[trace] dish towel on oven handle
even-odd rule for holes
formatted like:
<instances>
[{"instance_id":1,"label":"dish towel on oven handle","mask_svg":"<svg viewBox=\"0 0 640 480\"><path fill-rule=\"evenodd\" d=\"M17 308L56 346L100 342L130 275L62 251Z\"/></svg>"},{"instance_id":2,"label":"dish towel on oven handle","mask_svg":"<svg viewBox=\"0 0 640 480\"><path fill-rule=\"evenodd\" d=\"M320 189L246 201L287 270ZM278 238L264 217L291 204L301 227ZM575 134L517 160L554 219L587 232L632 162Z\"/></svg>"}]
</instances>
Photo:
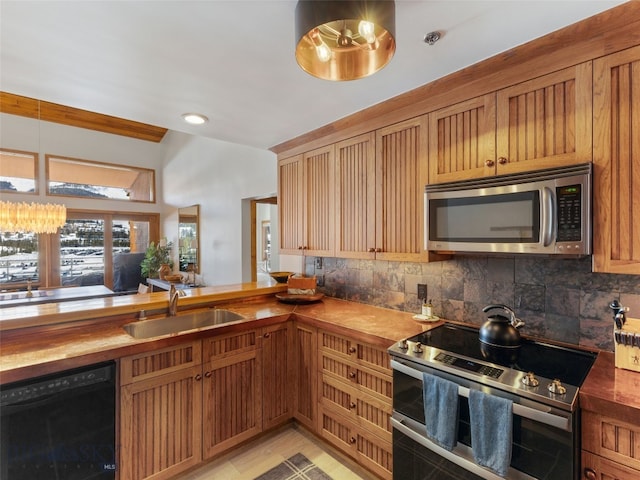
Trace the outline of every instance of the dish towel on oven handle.
<instances>
[{"instance_id":1,"label":"dish towel on oven handle","mask_svg":"<svg viewBox=\"0 0 640 480\"><path fill-rule=\"evenodd\" d=\"M446 450L451 451L457 442L458 408L458 385L452 382L425 372L423 372L423 398L425 421L427 437Z\"/></svg>"},{"instance_id":2,"label":"dish towel on oven handle","mask_svg":"<svg viewBox=\"0 0 640 480\"><path fill-rule=\"evenodd\" d=\"M511 460L512 447L513 401L495 396L486 394L480 391L471 389L468 398L471 428L471 442L474 459L480 465L488 468L502 477L506 476Z\"/></svg>"}]
</instances>

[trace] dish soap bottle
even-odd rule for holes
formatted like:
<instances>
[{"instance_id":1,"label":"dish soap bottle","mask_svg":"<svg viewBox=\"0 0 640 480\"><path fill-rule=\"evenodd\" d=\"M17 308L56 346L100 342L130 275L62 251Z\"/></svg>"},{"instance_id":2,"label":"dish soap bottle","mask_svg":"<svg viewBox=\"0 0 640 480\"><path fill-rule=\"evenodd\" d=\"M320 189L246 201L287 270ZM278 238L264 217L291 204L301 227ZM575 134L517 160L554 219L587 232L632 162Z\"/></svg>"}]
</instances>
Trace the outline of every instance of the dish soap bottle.
<instances>
[{"instance_id":1,"label":"dish soap bottle","mask_svg":"<svg viewBox=\"0 0 640 480\"><path fill-rule=\"evenodd\" d=\"M433 315L431 299L427 302L423 303L421 311L422 316L423 316L427 318L431 318Z\"/></svg>"}]
</instances>

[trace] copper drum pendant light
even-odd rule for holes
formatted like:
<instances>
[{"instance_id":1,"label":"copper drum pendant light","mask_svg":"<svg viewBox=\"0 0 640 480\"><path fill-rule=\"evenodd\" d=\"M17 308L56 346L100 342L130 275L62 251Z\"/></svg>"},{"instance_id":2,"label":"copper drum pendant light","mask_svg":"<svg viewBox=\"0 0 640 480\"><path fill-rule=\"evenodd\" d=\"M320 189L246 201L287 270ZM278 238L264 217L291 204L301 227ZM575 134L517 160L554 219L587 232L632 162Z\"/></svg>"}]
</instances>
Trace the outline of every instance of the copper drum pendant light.
<instances>
[{"instance_id":1,"label":"copper drum pendant light","mask_svg":"<svg viewBox=\"0 0 640 480\"><path fill-rule=\"evenodd\" d=\"M358 0L327 1L317 0L299 0L295 10L296 28L296 59L301 68L315 77L335 81L359 79L371 75L384 67L393 57L395 50L395 2L383 0L374 1Z\"/></svg>"}]
</instances>

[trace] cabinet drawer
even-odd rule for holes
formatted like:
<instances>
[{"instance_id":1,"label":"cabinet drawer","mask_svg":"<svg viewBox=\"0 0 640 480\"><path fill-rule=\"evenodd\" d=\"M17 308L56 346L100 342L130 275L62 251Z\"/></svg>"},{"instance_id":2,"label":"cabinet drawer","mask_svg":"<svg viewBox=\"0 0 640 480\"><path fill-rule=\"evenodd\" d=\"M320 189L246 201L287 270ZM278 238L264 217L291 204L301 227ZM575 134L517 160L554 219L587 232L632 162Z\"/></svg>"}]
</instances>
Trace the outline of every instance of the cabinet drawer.
<instances>
[{"instance_id":1,"label":"cabinet drawer","mask_svg":"<svg viewBox=\"0 0 640 480\"><path fill-rule=\"evenodd\" d=\"M357 389L326 375L322 377L321 388L321 395L320 402L326 409L342 415L361 427L379 436L390 443L392 439L392 429L390 420L392 409L391 402L375 398L359 391Z\"/></svg>"},{"instance_id":2,"label":"cabinet drawer","mask_svg":"<svg viewBox=\"0 0 640 480\"><path fill-rule=\"evenodd\" d=\"M258 341L259 335L257 330L250 330L242 332L217 336L207 338L203 340L203 357L205 362L214 358L219 359L229 355L233 355L255 350L258 346Z\"/></svg>"},{"instance_id":3,"label":"cabinet drawer","mask_svg":"<svg viewBox=\"0 0 640 480\"><path fill-rule=\"evenodd\" d=\"M582 474L581 478L587 480L635 480L640 478L640 470L636 470L628 467L623 466L615 462L583 450L582 453Z\"/></svg>"},{"instance_id":4,"label":"cabinet drawer","mask_svg":"<svg viewBox=\"0 0 640 480\"><path fill-rule=\"evenodd\" d=\"M323 352L320 356L320 369L323 374L339 379L359 389L359 390L372 395L383 400L392 398L392 377L353 363L336 356Z\"/></svg>"},{"instance_id":5,"label":"cabinet drawer","mask_svg":"<svg viewBox=\"0 0 640 480\"><path fill-rule=\"evenodd\" d=\"M357 460L362 465L383 478L391 480L392 476L392 447L391 443L383 440L359 427L340 415L330 411L321 405L319 409L319 427L322 437Z\"/></svg>"},{"instance_id":6,"label":"cabinet drawer","mask_svg":"<svg viewBox=\"0 0 640 480\"><path fill-rule=\"evenodd\" d=\"M326 332L321 332L320 339L320 350L330 352L349 360L354 363L368 367L386 374L391 375L391 372L389 356L386 350L364 343L358 342L350 338L335 334Z\"/></svg>"},{"instance_id":7,"label":"cabinet drawer","mask_svg":"<svg viewBox=\"0 0 640 480\"><path fill-rule=\"evenodd\" d=\"M190 368L201 364L201 345L200 341L194 341L176 346L123 358L120 363L120 384L123 385L156 377L186 368Z\"/></svg>"},{"instance_id":8,"label":"cabinet drawer","mask_svg":"<svg viewBox=\"0 0 640 480\"><path fill-rule=\"evenodd\" d=\"M597 455L610 459L618 463L640 471L640 425L630 424L585 410L582 414L582 448Z\"/></svg>"}]
</instances>

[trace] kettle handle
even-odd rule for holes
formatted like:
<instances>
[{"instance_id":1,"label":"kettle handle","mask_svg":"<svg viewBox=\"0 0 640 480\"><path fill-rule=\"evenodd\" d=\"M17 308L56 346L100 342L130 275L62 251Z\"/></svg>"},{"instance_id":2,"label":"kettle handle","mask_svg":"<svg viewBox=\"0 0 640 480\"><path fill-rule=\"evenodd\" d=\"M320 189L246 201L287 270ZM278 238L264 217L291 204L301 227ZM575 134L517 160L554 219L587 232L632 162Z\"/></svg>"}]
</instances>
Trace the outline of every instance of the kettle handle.
<instances>
[{"instance_id":1,"label":"kettle handle","mask_svg":"<svg viewBox=\"0 0 640 480\"><path fill-rule=\"evenodd\" d=\"M512 325L516 328L520 328L520 327L524 326L524 322L516 317L514 310L506 305L502 304L491 304L484 307L483 310L485 313L493 309L502 309L510 315L510 321Z\"/></svg>"}]
</instances>

